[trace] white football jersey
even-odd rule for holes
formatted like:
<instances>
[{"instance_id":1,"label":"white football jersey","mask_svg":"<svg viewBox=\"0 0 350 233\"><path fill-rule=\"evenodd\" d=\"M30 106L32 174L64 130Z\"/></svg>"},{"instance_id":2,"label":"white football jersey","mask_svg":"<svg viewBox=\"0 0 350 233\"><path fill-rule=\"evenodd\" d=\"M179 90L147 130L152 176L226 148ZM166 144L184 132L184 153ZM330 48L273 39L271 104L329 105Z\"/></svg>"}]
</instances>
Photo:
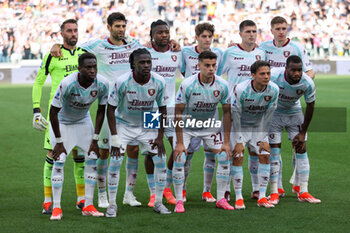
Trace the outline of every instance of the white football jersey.
<instances>
[{"instance_id":1,"label":"white football jersey","mask_svg":"<svg viewBox=\"0 0 350 233\"><path fill-rule=\"evenodd\" d=\"M102 76L98 74L94 82L87 88L81 86L78 81L79 71L71 74L62 80L56 92L52 101L52 106L56 107L61 109L58 114L59 122L63 124L75 124L83 122L90 119L89 109L92 103L98 98L99 105L107 105L109 83L107 79Z\"/></svg>"},{"instance_id":2,"label":"white football jersey","mask_svg":"<svg viewBox=\"0 0 350 233\"><path fill-rule=\"evenodd\" d=\"M219 66L217 71L217 75L222 75L227 72L227 78L229 85L229 90L232 90L235 85L239 83L248 79L252 79L251 74L250 68L253 63L258 60L266 60L265 52L261 48L256 48L249 52L245 51L240 45L229 48L225 51L220 62L220 66Z\"/></svg>"},{"instance_id":3,"label":"white football jersey","mask_svg":"<svg viewBox=\"0 0 350 233\"><path fill-rule=\"evenodd\" d=\"M165 91L164 93L164 97L167 102L167 107L174 107L175 103L175 90L176 86L175 83L175 79L176 69L181 70L182 65L182 61L181 52L175 52L171 51L169 46L169 50L165 52L160 52L153 48L148 49L151 54L152 60L152 71L158 74L164 78L166 85Z\"/></svg>"},{"instance_id":4,"label":"white football jersey","mask_svg":"<svg viewBox=\"0 0 350 233\"><path fill-rule=\"evenodd\" d=\"M263 49L266 53L266 61L270 62L271 67L285 67L287 58L292 55L296 55L298 56L302 59L303 63L303 70L304 72L308 71L312 69L312 67L305 49L300 43L288 39L288 40L283 46L279 48L275 46L274 40L272 40L266 41L260 44L259 48Z\"/></svg>"},{"instance_id":5,"label":"white football jersey","mask_svg":"<svg viewBox=\"0 0 350 233\"><path fill-rule=\"evenodd\" d=\"M154 102L161 107L166 105L164 96L165 82L163 78L159 75L153 72L151 72L148 82L142 85L136 82L132 72L129 72L118 78L116 82L112 88L112 92L107 103L116 107L116 117L117 123L122 123L131 126L139 127L143 125L143 116L144 112L149 112L153 110Z\"/></svg>"},{"instance_id":6,"label":"white football jersey","mask_svg":"<svg viewBox=\"0 0 350 233\"><path fill-rule=\"evenodd\" d=\"M198 59L199 53L197 49L197 46L185 46L182 50L182 63L183 61L181 73L185 73L186 78L193 75L198 74L200 71L198 65ZM215 53L217 56L217 66L218 68L219 64L223 52L220 49L216 48L211 48L211 51Z\"/></svg>"},{"instance_id":7,"label":"white football jersey","mask_svg":"<svg viewBox=\"0 0 350 233\"><path fill-rule=\"evenodd\" d=\"M273 113L277 106L277 103L279 90L278 86L274 83L270 81L266 88L262 91L258 91L254 88L253 84L253 80L246 80L237 85L234 91L234 95L232 99L232 104L231 109L234 114L239 114L240 124L243 127L260 127L265 128L270 122L264 121L264 117L270 110Z\"/></svg>"},{"instance_id":8,"label":"white football jersey","mask_svg":"<svg viewBox=\"0 0 350 233\"><path fill-rule=\"evenodd\" d=\"M112 86L119 77L125 73L131 70L129 62L129 57L132 52L137 49L143 46L136 40L134 40L130 43L121 46L117 46L111 43L109 39L102 39L104 40L98 39L92 40L84 43L80 46L89 52L94 54L97 58L98 72L105 77L110 81L110 86Z\"/></svg>"},{"instance_id":9,"label":"white football jersey","mask_svg":"<svg viewBox=\"0 0 350 233\"><path fill-rule=\"evenodd\" d=\"M212 118L218 120L218 114L216 114L217 108L218 103L225 104L230 104L230 93L228 89L228 85L227 81L218 76L214 75L213 81L207 84L200 81L200 74L196 74L183 80L180 86L176 95L176 104L186 104L185 110L183 114L188 117L184 118L194 118L200 120L206 120Z\"/></svg>"},{"instance_id":10,"label":"white football jersey","mask_svg":"<svg viewBox=\"0 0 350 233\"><path fill-rule=\"evenodd\" d=\"M301 79L298 83L290 85L286 80L285 68L272 68L271 71L271 80L278 85L280 90L279 92L278 103L276 113L283 114L298 114L302 109L300 102L300 99L303 95L306 103L314 102L316 98L316 94L315 85L313 81L307 74L303 73Z\"/></svg>"}]
</instances>

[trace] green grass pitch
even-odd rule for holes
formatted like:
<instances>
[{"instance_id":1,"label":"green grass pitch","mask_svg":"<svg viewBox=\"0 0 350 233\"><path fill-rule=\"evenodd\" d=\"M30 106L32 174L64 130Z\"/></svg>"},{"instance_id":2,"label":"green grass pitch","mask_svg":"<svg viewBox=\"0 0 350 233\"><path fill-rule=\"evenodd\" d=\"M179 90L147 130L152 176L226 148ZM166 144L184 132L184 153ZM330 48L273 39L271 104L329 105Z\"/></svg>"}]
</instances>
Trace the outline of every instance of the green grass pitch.
<instances>
[{"instance_id":1,"label":"green grass pitch","mask_svg":"<svg viewBox=\"0 0 350 233\"><path fill-rule=\"evenodd\" d=\"M162 216L155 213L147 205L149 195L142 156L139 162L139 172L135 189L136 198L143 203L143 207L130 207L122 205L122 199L125 188L125 166L122 167L118 196L118 218L102 218L82 217L80 211L75 208L76 199L72 160L69 156L65 168L65 178L62 197L63 220L58 222L51 222L48 215L41 215L41 206L43 199L42 177L45 152L42 148L44 135L32 128L31 86L3 85L0 89L1 128L0 135L1 154L0 171L0 232L189 232L349 232L350 226L349 150L350 131L347 125L342 132L310 132L308 138L308 151L311 167L309 189L310 193L321 199L322 204L299 203L291 190L291 186L288 182L292 172L291 147L284 134L283 139L282 153L283 161L283 178L286 195L274 209L257 208L255 200L250 199L251 181L247 166L247 156L244 163L244 183L243 192L247 208L243 211L226 211L215 208L215 203L205 203L200 199L203 186L203 151L197 152L192 160L192 166L187 187L188 201L185 205L186 211L183 215L174 213L168 216ZM323 76L319 75L316 79L317 95L316 107L321 108L337 107L346 108L347 117L346 122L350 120L350 76ZM325 117L320 122L330 128L337 126L342 120L334 120L334 114L339 114L331 109L324 111ZM43 93L42 108L45 116L46 112L49 88L45 87ZM214 196L216 196L216 185L215 180L212 187ZM318 118L317 111L314 119ZM168 206L172 211L173 206Z\"/></svg>"}]
</instances>

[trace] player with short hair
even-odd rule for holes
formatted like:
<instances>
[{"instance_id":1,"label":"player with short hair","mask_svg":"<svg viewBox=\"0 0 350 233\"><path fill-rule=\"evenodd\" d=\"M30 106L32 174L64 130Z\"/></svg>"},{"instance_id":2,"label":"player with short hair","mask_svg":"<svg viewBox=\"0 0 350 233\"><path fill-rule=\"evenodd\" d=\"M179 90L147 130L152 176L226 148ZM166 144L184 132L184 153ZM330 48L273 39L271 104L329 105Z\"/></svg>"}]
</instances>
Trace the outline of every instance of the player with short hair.
<instances>
[{"instance_id":1,"label":"player with short hair","mask_svg":"<svg viewBox=\"0 0 350 233\"><path fill-rule=\"evenodd\" d=\"M182 73L184 77L188 77L199 73L198 58L199 54L204 51L210 51L214 52L217 56L216 63L217 61L217 68L222 55L222 51L220 49L211 47L212 41L214 36L215 28L213 24L207 23L203 23L196 25L195 30L197 45L191 46L187 46L183 47L182 52L182 57L183 61L181 74ZM205 158L203 166L204 178L204 185L202 195L202 199L208 202L215 202L216 200L211 193L211 187L214 174L215 166L215 154L209 151L209 150L204 143ZM201 141L199 138L193 138L188 149L186 158L185 169L185 176L184 187L183 191L184 201L186 201L186 182L190 171L191 161L194 152L198 151L200 149ZM170 187L172 180L172 167L173 159L169 158L168 164L167 175L168 179L167 184L167 188L171 188ZM171 197L172 196L169 189L167 189L166 197Z\"/></svg>"},{"instance_id":2,"label":"player with short hair","mask_svg":"<svg viewBox=\"0 0 350 233\"><path fill-rule=\"evenodd\" d=\"M260 48L266 52L266 59L270 64L272 68L277 67L285 67L287 58L292 55L296 55L302 58L303 64L303 70L307 75L313 79L315 78L315 73L312 67L308 57L307 52L303 46L298 42L293 41L288 38L287 37L288 24L286 19L280 16L275 16L271 21L271 32L274 38L273 40L266 41L260 44ZM282 182L282 160L280 161L281 167L279 178L278 191L280 196L284 196L285 193Z\"/></svg>"},{"instance_id":3,"label":"player with short hair","mask_svg":"<svg viewBox=\"0 0 350 233\"><path fill-rule=\"evenodd\" d=\"M218 69L217 74L220 75L227 73L227 78L229 85L229 90L232 92L236 85L246 80L252 79L250 68L253 63L258 60L266 60L265 51L256 46L257 32L257 27L255 22L251 20L245 20L240 23L239 28L239 34L242 40L242 42L233 47L228 48L224 53ZM256 153L250 152L248 165L252 180L252 198L258 198L259 186L257 172L259 161ZM230 182L229 182L225 196L230 201Z\"/></svg>"},{"instance_id":4,"label":"player with short hair","mask_svg":"<svg viewBox=\"0 0 350 233\"><path fill-rule=\"evenodd\" d=\"M97 178L96 166L96 162L99 155L98 144L98 137L104 118L106 105L108 98L108 81L97 73L97 59L92 53L85 53L80 56L78 62L78 72L73 73L62 80L55 94L51 105L50 114L50 135L53 148L53 159L55 160L52 172L53 202L53 211L50 220L61 220L62 216L61 203L61 196L64 177L64 166L66 158L70 151L75 147L81 148L86 158L85 177L86 184L85 187L85 204L81 214L97 217L105 215L96 210L93 204L94 191ZM89 112L89 108L95 100L98 100L98 110L97 108L95 131Z\"/></svg>"},{"instance_id":5,"label":"player with short hair","mask_svg":"<svg viewBox=\"0 0 350 233\"><path fill-rule=\"evenodd\" d=\"M152 71L163 77L166 83L166 87L164 93L165 98L167 101L167 123L173 120L175 104L175 78L176 70L181 70L182 61L181 52L175 52L170 50L170 33L168 24L162 20L158 20L151 23L150 35L152 44L152 47L147 50L151 53L152 59ZM150 192L150 200L147 206L153 207L155 199L155 188L153 170L153 165L150 163L145 163L146 169L147 180ZM173 149L173 140L175 135L175 131L173 127L168 127L164 129L164 133L168 140ZM170 189L170 185L164 189L164 195L169 203L175 205L176 201ZM172 157L173 150L168 158Z\"/></svg>"},{"instance_id":6,"label":"player with short hair","mask_svg":"<svg viewBox=\"0 0 350 233\"><path fill-rule=\"evenodd\" d=\"M260 60L255 62L251 66L251 72L253 80L246 80L237 85L234 91L234 97L232 100L232 117L233 123L231 133L231 148L233 148L233 166L231 166L231 173L236 196L235 209L245 209L242 193L243 173L242 165L243 161L245 143L251 152L255 152L258 156L259 160L258 170L259 198L257 202L258 206L269 208L275 206L267 200L265 195L270 173L270 160L269 162L270 148L268 142L268 129L275 109L276 109L279 90L277 85L270 81L270 64Z\"/></svg>"},{"instance_id":7,"label":"player with short hair","mask_svg":"<svg viewBox=\"0 0 350 233\"><path fill-rule=\"evenodd\" d=\"M116 195L118 189L120 168L125 151L125 147L131 142L136 140L141 146L141 151L146 157L145 159L147 163L153 163L154 167L155 191L155 196L154 211L164 215L172 213L162 204L162 200L166 179L166 162L165 149L163 143L163 127L162 123L159 130L144 129L142 119L144 112L151 112L156 101L159 109L154 115L155 118L166 116L166 101L164 97L165 82L162 77L151 71L152 65L151 54L145 49L138 49L131 53L129 58L132 71L125 74L118 79L113 88L108 102L107 113L108 121L111 134L111 156L108 179L109 204L106 214L107 217L116 217L117 213Z\"/></svg>"},{"instance_id":8,"label":"player with short hair","mask_svg":"<svg viewBox=\"0 0 350 233\"><path fill-rule=\"evenodd\" d=\"M49 113L48 115L46 120L42 117L40 105L42 93L42 88L49 73L51 77L51 89L49 102L48 113L50 112L50 108L52 100L61 80L70 74L77 71L78 67L78 57L87 51L76 46L78 39L78 27L76 19L68 19L63 22L61 26L61 35L63 38L63 45L59 46L62 50L63 58L52 57L48 52L43 59L42 64L39 70L33 86L32 94L34 118L33 121L33 127L38 130L45 131L44 147L47 151L47 154L44 166L44 194L45 196L42 213L45 214L52 214L52 199L51 201L52 191L51 176L53 164L52 153L52 146L50 140L49 130L47 127L47 122L49 121ZM84 170L85 162L84 157L78 155L77 150L73 150L74 168L74 176L76 184L77 198L77 207L82 209L84 205L84 184Z\"/></svg>"},{"instance_id":9,"label":"player with short hair","mask_svg":"<svg viewBox=\"0 0 350 233\"><path fill-rule=\"evenodd\" d=\"M218 165L216 177L217 183L217 200L216 207L228 210L233 210L234 208L228 204L224 196L225 190L229 177L230 168L229 170L231 152L229 144L231 118L230 113L230 94L227 82L220 77L215 75L217 56L214 52L208 51L204 51L198 55L200 73L190 76L182 82L176 96L175 116L176 126L176 144L174 152L173 179L176 199L175 212L181 213L185 211L183 201L183 188L185 176L184 169L187 151L192 138L197 137L204 141L209 151L214 154L218 161ZM222 126L206 127L203 122L203 128L198 123L206 121L217 122L217 104L222 103L223 115L224 140L222 142ZM195 125L189 126L182 129L179 125L181 121L189 122L189 120L197 122Z\"/></svg>"},{"instance_id":10,"label":"player with short hair","mask_svg":"<svg viewBox=\"0 0 350 233\"><path fill-rule=\"evenodd\" d=\"M285 68L277 68L272 70L271 80L279 86L280 90L277 108L273 116L269 131L269 140L271 148L271 172L270 185L271 189L270 202L276 204L279 202L278 187L278 176L280 167L281 147L281 142L282 132L284 127L288 133L288 137L292 142L293 147L295 151L293 158L295 169L295 177L292 191L297 194L299 201L313 203L320 203L321 201L308 193L308 184L310 169L308 157L306 149L307 130L313 115L316 96L315 86L313 81L302 69L303 65L302 60L299 56L293 55L288 57ZM304 117L299 99L304 96L306 104L305 116Z\"/></svg>"}]
</instances>

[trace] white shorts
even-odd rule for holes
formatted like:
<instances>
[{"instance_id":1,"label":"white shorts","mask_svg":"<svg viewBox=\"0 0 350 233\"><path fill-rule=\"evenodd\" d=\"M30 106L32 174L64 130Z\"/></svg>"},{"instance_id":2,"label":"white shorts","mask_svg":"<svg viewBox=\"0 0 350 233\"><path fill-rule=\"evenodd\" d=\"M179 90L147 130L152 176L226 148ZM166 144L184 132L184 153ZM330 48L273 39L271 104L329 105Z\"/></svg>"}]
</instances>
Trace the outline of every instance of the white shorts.
<instances>
[{"instance_id":1,"label":"white shorts","mask_svg":"<svg viewBox=\"0 0 350 233\"><path fill-rule=\"evenodd\" d=\"M137 146L139 143L141 147L141 153L143 154L147 154L147 152L153 153L156 154L158 153L158 148L156 147L152 150L153 143L156 138L157 138L158 134L158 130L156 128L155 130L149 129L145 129L142 127L133 127L125 125L125 124L120 123L118 124L117 125L117 133L121 141L122 147L121 149L121 153L125 153L126 147L132 142L137 142Z\"/></svg>"},{"instance_id":2,"label":"white shorts","mask_svg":"<svg viewBox=\"0 0 350 233\"><path fill-rule=\"evenodd\" d=\"M195 131L183 129L183 141L184 145L187 150L193 149L194 145L198 148L200 147L202 139L204 144L205 149L209 150L210 149L221 149L223 143L224 137L223 139L223 134L221 131L215 132L211 132ZM192 148L190 148L190 143L192 146ZM190 151L191 154L191 152L196 152L194 151ZM192 143L193 143L197 144L195 145L193 144ZM175 142L174 147L176 144Z\"/></svg>"},{"instance_id":3,"label":"white shorts","mask_svg":"<svg viewBox=\"0 0 350 233\"><path fill-rule=\"evenodd\" d=\"M260 143L264 138L263 139L260 132L258 132L258 127L242 127L243 146L247 145L248 149L249 147L250 152L257 153L259 152L260 144ZM232 130L231 129L230 141L230 145L232 150L234 149L236 144L237 144L237 134Z\"/></svg>"},{"instance_id":4,"label":"white shorts","mask_svg":"<svg viewBox=\"0 0 350 233\"><path fill-rule=\"evenodd\" d=\"M60 155L59 159L57 161L61 162L65 162L66 158L74 147L78 147L86 156L91 144L94 132L94 128L91 119L83 123L75 124L59 124L62 141L68 155L64 156ZM50 128L49 128L52 147L54 148L56 144L56 139L50 122ZM96 158L94 156L93 159L97 159L97 155Z\"/></svg>"},{"instance_id":5,"label":"white shorts","mask_svg":"<svg viewBox=\"0 0 350 233\"><path fill-rule=\"evenodd\" d=\"M304 122L304 116L302 112L301 111L297 114L289 115L278 114L274 114L274 115L271 122L269 130L269 143L272 144L277 144L281 143L282 134L284 127L288 133L288 139L291 140L300 132L302 123ZM307 138L307 133L305 139L306 140Z\"/></svg>"}]
</instances>

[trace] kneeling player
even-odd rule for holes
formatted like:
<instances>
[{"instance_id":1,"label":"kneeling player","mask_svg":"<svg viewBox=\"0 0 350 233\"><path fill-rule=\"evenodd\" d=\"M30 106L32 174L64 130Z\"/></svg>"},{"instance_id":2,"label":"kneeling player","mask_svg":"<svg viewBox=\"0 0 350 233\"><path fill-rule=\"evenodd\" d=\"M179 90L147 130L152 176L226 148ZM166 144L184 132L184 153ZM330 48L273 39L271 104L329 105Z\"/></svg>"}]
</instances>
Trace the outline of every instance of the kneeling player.
<instances>
[{"instance_id":1,"label":"kneeling player","mask_svg":"<svg viewBox=\"0 0 350 233\"><path fill-rule=\"evenodd\" d=\"M198 58L200 73L189 77L182 82L177 94L175 111L176 123L176 133L177 141L174 153L173 178L176 200L175 212L184 212L183 197L183 185L185 176L184 171L184 167L188 147L192 138L197 137L201 138L204 142L216 156L218 160L217 177L217 196L219 201L215 204L218 208L222 208L228 210L233 210L234 208L228 204L224 196L225 190L229 176L229 171L230 148L229 143L230 131L230 98L227 81L215 75L217 55L210 51L201 52ZM221 127L216 128L212 126L202 126L196 123L208 121L211 122L218 120L214 118L218 103L222 103L224 124L224 141L222 145L222 138ZM195 122L193 127L186 123L190 121ZM185 129L181 129L180 122L184 123ZM183 112L188 116L182 117Z\"/></svg>"},{"instance_id":2,"label":"kneeling player","mask_svg":"<svg viewBox=\"0 0 350 233\"><path fill-rule=\"evenodd\" d=\"M172 213L162 204L163 193L166 181L166 162L165 149L163 143L163 126L158 130L144 129L142 118L145 112L152 112L155 100L161 113L157 112L153 116L152 122L157 118L166 114L166 108L164 95L165 83L164 79L155 73L151 72L152 62L150 53L145 49L137 49L130 55L129 60L132 71L118 78L114 86L108 103L107 114L111 136L111 157L108 175L108 184L109 204L106 214L107 217L116 217L117 213L116 197L119 181L120 168L124 155L126 146L132 141L136 141L141 145L142 153L146 155L145 162L153 163L154 167L155 191L155 196L154 211L163 214L168 214Z\"/></svg>"},{"instance_id":3,"label":"kneeling player","mask_svg":"<svg viewBox=\"0 0 350 233\"><path fill-rule=\"evenodd\" d=\"M103 213L98 212L93 205L93 197L97 176L96 167L96 163L99 153L97 142L99 133L103 122L108 95L108 81L97 74L97 63L96 58L93 54L85 53L80 56L78 61L79 67L79 72L74 73L65 78L60 84L53 99L50 111L50 133L53 150L53 157L55 161L52 172L53 204L53 210L50 220L58 220L62 219L61 200L62 187L64 178L64 165L67 156L75 146L81 149L84 153L86 157L85 178L85 205L82 212L83 215L90 215L96 217L103 216ZM93 136L93 126L89 112L90 105L97 99L99 103L96 118L95 134Z\"/></svg>"},{"instance_id":4,"label":"kneeling player","mask_svg":"<svg viewBox=\"0 0 350 233\"><path fill-rule=\"evenodd\" d=\"M245 209L242 193L243 172L242 167L245 143L247 145L250 152L258 155L259 160L258 173L259 193L258 206L269 208L274 206L265 197L267 187L270 174L270 163L269 159L270 149L268 142L268 128L277 105L277 101L279 89L277 85L270 81L270 67L269 63L260 60L253 63L251 67L251 72L253 80L246 80L237 85L234 91L235 95L233 99L232 108L233 124L231 140L233 151L233 163L231 167L231 174L236 196L235 209Z\"/></svg>"},{"instance_id":5,"label":"kneeling player","mask_svg":"<svg viewBox=\"0 0 350 233\"><path fill-rule=\"evenodd\" d=\"M308 193L308 184L310 167L306 147L307 130L312 118L314 110L315 96L315 86L313 80L302 71L303 63L299 56L294 55L287 58L286 68L277 68L272 70L271 80L280 87L280 91L277 108L273 117L270 128L269 139L271 150L271 174L270 183L271 189L270 202L276 204L279 202L279 196L277 192L278 175L281 168L281 139L283 128L287 130L289 139L292 140L293 149L296 153L292 160L295 161L295 177L292 191L297 194L299 201L313 203L320 203L321 201ZM305 116L303 116L300 99L303 95L305 99L306 107Z\"/></svg>"}]
</instances>

